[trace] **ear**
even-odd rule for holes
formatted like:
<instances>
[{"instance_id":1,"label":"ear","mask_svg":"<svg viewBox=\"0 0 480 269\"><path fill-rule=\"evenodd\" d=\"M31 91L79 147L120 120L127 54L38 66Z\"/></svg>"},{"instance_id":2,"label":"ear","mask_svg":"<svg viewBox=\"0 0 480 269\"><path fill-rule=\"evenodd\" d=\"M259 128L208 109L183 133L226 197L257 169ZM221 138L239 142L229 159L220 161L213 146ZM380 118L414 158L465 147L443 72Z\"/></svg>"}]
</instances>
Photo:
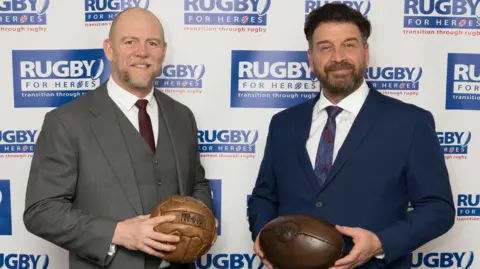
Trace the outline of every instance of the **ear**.
<instances>
[{"instance_id":1,"label":"ear","mask_svg":"<svg viewBox=\"0 0 480 269\"><path fill-rule=\"evenodd\" d=\"M370 64L370 58L369 49L369 45L370 44L366 43L364 48L365 50L365 60L366 66L369 66Z\"/></svg>"},{"instance_id":2,"label":"ear","mask_svg":"<svg viewBox=\"0 0 480 269\"><path fill-rule=\"evenodd\" d=\"M309 48L307 51L308 58L311 72L315 72L314 69L313 55L311 54L313 54L311 49Z\"/></svg>"},{"instance_id":3,"label":"ear","mask_svg":"<svg viewBox=\"0 0 480 269\"><path fill-rule=\"evenodd\" d=\"M160 64L162 65L164 60L166 56L167 49L168 45L167 47L167 42L164 42L164 46L163 44L161 59L160 57L161 62Z\"/></svg>"},{"instance_id":4,"label":"ear","mask_svg":"<svg viewBox=\"0 0 480 269\"><path fill-rule=\"evenodd\" d=\"M105 39L103 43L103 46L104 52L107 58L110 62L112 62L113 56L113 49L111 40L107 39Z\"/></svg>"}]
</instances>

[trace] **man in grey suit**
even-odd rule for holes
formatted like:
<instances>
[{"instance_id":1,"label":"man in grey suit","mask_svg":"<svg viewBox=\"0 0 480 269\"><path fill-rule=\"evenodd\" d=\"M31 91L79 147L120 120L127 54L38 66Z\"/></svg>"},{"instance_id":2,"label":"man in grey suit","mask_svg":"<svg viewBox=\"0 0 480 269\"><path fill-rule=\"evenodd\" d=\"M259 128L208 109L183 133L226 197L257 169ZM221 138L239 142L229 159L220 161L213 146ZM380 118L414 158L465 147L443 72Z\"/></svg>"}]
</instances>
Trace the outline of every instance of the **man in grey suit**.
<instances>
[{"instance_id":1,"label":"man in grey suit","mask_svg":"<svg viewBox=\"0 0 480 269\"><path fill-rule=\"evenodd\" d=\"M115 18L108 39L103 43L107 58L112 62L112 73L109 81L93 91L46 114L33 158L27 187L24 221L27 230L69 251L69 268L80 269L107 267L114 269L195 268L195 264L170 264L162 259L165 252L174 250L179 237L154 232L153 227L161 223L173 221L174 216L150 218L149 214L167 196L176 194L194 197L202 201L213 211L212 193L198 154L196 121L190 109L157 90L153 89L153 81L161 68L167 48L161 23L151 12L140 8L132 8L121 13Z\"/></svg>"}]
</instances>

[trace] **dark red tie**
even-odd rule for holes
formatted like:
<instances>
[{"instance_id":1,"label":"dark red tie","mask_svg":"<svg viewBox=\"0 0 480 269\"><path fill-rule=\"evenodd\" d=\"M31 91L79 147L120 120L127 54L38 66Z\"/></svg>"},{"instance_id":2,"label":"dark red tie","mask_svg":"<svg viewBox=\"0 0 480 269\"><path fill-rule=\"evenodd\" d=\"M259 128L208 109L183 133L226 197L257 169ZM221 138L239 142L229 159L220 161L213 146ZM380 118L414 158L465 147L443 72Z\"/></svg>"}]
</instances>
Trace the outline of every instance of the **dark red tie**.
<instances>
[{"instance_id":1,"label":"dark red tie","mask_svg":"<svg viewBox=\"0 0 480 269\"><path fill-rule=\"evenodd\" d=\"M144 138L147 144L149 145L153 152L155 152L155 147L154 136L152 128L151 120L146 110L147 105L148 101L143 99L139 99L135 104L139 109L138 117L140 133Z\"/></svg>"}]
</instances>

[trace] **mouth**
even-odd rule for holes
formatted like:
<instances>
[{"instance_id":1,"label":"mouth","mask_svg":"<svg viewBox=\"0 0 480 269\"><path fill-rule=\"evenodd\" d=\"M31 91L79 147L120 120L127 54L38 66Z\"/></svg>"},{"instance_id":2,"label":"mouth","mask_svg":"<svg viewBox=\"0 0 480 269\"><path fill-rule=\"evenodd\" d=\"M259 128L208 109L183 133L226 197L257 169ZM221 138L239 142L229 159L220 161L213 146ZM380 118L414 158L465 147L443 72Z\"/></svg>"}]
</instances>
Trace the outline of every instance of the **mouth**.
<instances>
[{"instance_id":1,"label":"mouth","mask_svg":"<svg viewBox=\"0 0 480 269\"><path fill-rule=\"evenodd\" d=\"M337 70L333 70L329 71L329 73L338 74L348 74L352 72L352 69L335 69Z\"/></svg>"},{"instance_id":2,"label":"mouth","mask_svg":"<svg viewBox=\"0 0 480 269\"><path fill-rule=\"evenodd\" d=\"M130 66L132 66L132 67L140 69L146 69L150 68L151 64L134 64Z\"/></svg>"}]
</instances>

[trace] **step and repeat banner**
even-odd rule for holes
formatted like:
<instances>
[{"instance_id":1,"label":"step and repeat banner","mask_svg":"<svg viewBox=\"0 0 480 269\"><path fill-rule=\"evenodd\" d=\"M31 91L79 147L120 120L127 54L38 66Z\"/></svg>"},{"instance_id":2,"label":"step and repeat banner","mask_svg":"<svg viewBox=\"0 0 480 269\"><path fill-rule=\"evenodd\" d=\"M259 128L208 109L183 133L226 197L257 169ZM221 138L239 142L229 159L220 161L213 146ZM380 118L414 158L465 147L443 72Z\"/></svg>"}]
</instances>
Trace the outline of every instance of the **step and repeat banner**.
<instances>
[{"instance_id":1,"label":"step and repeat banner","mask_svg":"<svg viewBox=\"0 0 480 269\"><path fill-rule=\"evenodd\" d=\"M480 0L362 0L340 1L311 0L31 0L0 0L0 242L0 268L45 268L59 269L68 268L68 257L65 251L31 234L25 229L22 219L26 185L32 156L45 113L94 89L109 77L110 64L103 54L102 43L107 36L112 19L119 11L132 6L145 7L157 15L164 25L168 47L167 56L161 72L155 82L155 86L192 109L197 119L199 146L207 175L211 182L220 225L217 245L197 261L199 269L263 268L253 252L246 212L247 199L254 185L263 153L270 119L275 113L311 98L319 91L319 82L309 70L303 24L306 16L311 10L328 2L343 2L362 12L373 23L373 33L370 39L371 63L364 77L382 93L429 110L435 115L438 135L448 165L457 211L456 225L447 234L414 251L412 268L480 268L480 242L477 234L480 227L480 184L478 178L478 163L480 159L480 125L478 120L480 105Z\"/></svg>"}]
</instances>

